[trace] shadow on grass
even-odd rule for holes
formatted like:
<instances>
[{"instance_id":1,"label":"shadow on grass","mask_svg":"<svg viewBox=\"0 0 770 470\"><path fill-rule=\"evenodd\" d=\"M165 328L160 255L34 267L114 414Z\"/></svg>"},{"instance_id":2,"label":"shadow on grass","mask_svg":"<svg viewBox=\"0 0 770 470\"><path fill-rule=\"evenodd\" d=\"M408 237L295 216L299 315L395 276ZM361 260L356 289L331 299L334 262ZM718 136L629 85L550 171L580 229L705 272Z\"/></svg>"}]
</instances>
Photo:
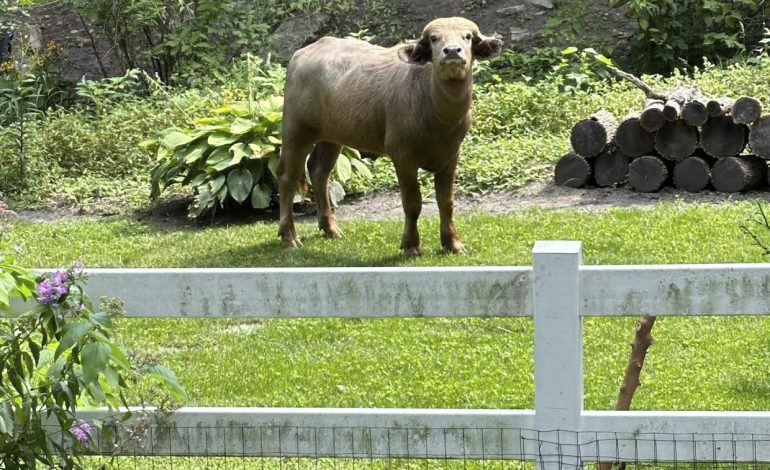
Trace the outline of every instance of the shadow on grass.
<instances>
[{"instance_id":1,"label":"shadow on grass","mask_svg":"<svg viewBox=\"0 0 770 470\"><path fill-rule=\"evenodd\" d=\"M333 267L354 266L396 266L408 263L410 259L397 250L387 253L380 250L361 251L344 239L329 240L320 233L303 237L303 246L293 249L284 247L277 235L274 239L257 242L249 246L226 246L207 250L205 255L196 254L183 261L190 266L225 267L258 267L267 266L302 267L329 266ZM349 243L347 250L335 245Z\"/></svg>"}]
</instances>

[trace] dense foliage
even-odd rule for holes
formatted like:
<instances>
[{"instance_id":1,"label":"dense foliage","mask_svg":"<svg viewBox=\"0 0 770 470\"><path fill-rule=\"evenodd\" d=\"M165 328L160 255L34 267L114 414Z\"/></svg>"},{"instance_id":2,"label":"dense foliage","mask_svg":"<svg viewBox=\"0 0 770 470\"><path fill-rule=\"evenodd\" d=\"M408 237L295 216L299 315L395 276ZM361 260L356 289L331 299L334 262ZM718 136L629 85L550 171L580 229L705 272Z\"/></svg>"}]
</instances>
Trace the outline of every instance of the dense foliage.
<instances>
[{"instance_id":1,"label":"dense foliage","mask_svg":"<svg viewBox=\"0 0 770 470\"><path fill-rule=\"evenodd\" d=\"M612 0L615 6L627 5L629 17L636 21L639 28L631 41L632 55L644 71L666 73L684 63L688 65L700 64L704 58L713 60L751 51L758 47L764 31L766 2L762 0L741 0L731 1L705 0Z\"/></svg>"},{"instance_id":2,"label":"dense foliage","mask_svg":"<svg viewBox=\"0 0 770 470\"><path fill-rule=\"evenodd\" d=\"M183 399L185 393L170 370L159 365L137 367L132 364L128 355L114 339L112 314L96 309L84 292L83 264L75 262L70 269L62 269L36 277L29 271L15 264L13 255L0 254L0 467L5 468L37 468L38 464L61 468L81 468L80 458L94 441L96 431L109 423L87 422L76 418L77 408L105 405L115 410L125 404L125 391L140 375L148 374L166 386L168 390ZM33 302L32 309L19 311L12 302L16 298Z\"/></svg>"}]
</instances>

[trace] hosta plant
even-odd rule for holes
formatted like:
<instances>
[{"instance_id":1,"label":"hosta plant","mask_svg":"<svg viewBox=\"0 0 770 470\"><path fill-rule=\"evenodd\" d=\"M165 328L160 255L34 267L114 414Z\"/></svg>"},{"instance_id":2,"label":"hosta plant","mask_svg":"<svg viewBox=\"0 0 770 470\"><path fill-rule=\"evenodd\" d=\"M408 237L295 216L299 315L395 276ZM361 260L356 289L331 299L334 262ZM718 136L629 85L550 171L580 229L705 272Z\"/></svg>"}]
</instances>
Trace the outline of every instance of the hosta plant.
<instances>
[{"instance_id":1,"label":"hosta plant","mask_svg":"<svg viewBox=\"0 0 770 470\"><path fill-rule=\"evenodd\" d=\"M256 102L242 101L233 102L213 110L212 116L196 120L194 129L182 130L172 128L162 131L158 138L144 143L147 147L156 148L158 162L151 172L151 197L155 199L172 184L191 185L195 198L190 208L190 215L195 217L214 212L217 208L248 205L255 209L265 209L275 201L277 190L277 171L281 142L282 96L272 96ZM371 177L371 172L356 150L345 148L338 159L330 186L331 197L335 205L345 194L342 184L356 176ZM308 191L301 187L298 198L304 198Z\"/></svg>"}]
</instances>

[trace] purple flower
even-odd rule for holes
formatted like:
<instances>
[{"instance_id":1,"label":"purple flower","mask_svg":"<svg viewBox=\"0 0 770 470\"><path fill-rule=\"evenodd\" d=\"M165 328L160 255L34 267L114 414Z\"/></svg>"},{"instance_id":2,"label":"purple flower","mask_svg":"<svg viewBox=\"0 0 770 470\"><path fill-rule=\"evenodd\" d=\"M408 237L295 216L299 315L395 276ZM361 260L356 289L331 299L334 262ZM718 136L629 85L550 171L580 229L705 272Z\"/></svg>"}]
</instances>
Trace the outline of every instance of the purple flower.
<instances>
[{"instance_id":1,"label":"purple flower","mask_svg":"<svg viewBox=\"0 0 770 470\"><path fill-rule=\"evenodd\" d=\"M66 284L70 278L69 274L64 270L57 271L48 278L44 278L37 286L37 297L39 302L43 304L48 304L55 305L61 298L69 293L69 288Z\"/></svg>"},{"instance_id":2,"label":"purple flower","mask_svg":"<svg viewBox=\"0 0 770 470\"><path fill-rule=\"evenodd\" d=\"M91 426L86 421L78 419L73 424L70 428L71 433L83 446L87 448L89 444L91 436L92 430Z\"/></svg>"},{"instance_id":3,"label":"purple flower","mask_svg":"<svg viewBox=\"0 0 770 470\"><path fill-rule=\"evenodd\" d=\"M74 261L72 265L72 269L75 273L79 273L83 271L85 268L85 266L81 261L78 260Z\"/></svg>"}]
</instances>

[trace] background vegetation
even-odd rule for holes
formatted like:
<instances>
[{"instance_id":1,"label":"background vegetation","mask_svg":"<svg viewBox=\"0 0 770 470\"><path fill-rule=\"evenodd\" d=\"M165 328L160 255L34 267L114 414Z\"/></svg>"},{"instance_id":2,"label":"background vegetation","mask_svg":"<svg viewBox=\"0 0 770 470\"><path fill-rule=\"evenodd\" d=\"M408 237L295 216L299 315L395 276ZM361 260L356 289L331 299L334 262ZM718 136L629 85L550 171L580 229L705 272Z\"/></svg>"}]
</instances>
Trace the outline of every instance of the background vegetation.
<instances>
[{"instance_id":1,"label":"background vegetation","mask_svg":"<svg viewBox=\"0 0 770 470\"><path fill-rule=\"evenodd\" d=\"M37 53L20 47L0 72L0 198L25 207L72 205L83 211L121 212L148 204L150 171L158 164L156 148L139 144L175 129L190 134L212 111L247 99L251 89L278 96L282 91L281 67L267 60L255 69L245 53L253 51L266 58L270 50L270 31L286 17L321 11L332 16L331 33L344 34L369 26L383 35L398 29L398 22L387 16L394 11L378 0L316 0L245 2L226 0L175 1L165 0L60 0L69 3L96 26L120 53L129 72L123 77L73 83L63 79L58 68L59 45L51 44ZM603 106L620 117L643 102L643 95L626 84L602 79L588 66L560 54L565 45L592 46L623 64L625 56L632 71L652 71L664 74L644 77L656 88L664 89L679 83L694 83L711 94L770 96L763 39L764 3L753 0L735 2L613 1L615 6L623 6L638 28L629 40L620 44L599 26L583 2L565 0L536 38L535 47L527 51L508 49L498 60L478 67L473 130L464 145L457 190L476 194L490 189L511 189L546 176L555 160L568 149L568 134L571 123ZM373 178L339 178L344 192L365 192L394 186L395 179L388 159L379 159L372 167ZM13 0L3 0L0 8L11 13L15 25L23 25L24 7ZM377 34L357 33L377 42ZM706 31L687 25L706 24ZM173 185L171 191L193 191ZM360 16L361 7L369 8L367 15ZM369 168L356 173L368 176Z\"/></svg>"}]
</instances>

